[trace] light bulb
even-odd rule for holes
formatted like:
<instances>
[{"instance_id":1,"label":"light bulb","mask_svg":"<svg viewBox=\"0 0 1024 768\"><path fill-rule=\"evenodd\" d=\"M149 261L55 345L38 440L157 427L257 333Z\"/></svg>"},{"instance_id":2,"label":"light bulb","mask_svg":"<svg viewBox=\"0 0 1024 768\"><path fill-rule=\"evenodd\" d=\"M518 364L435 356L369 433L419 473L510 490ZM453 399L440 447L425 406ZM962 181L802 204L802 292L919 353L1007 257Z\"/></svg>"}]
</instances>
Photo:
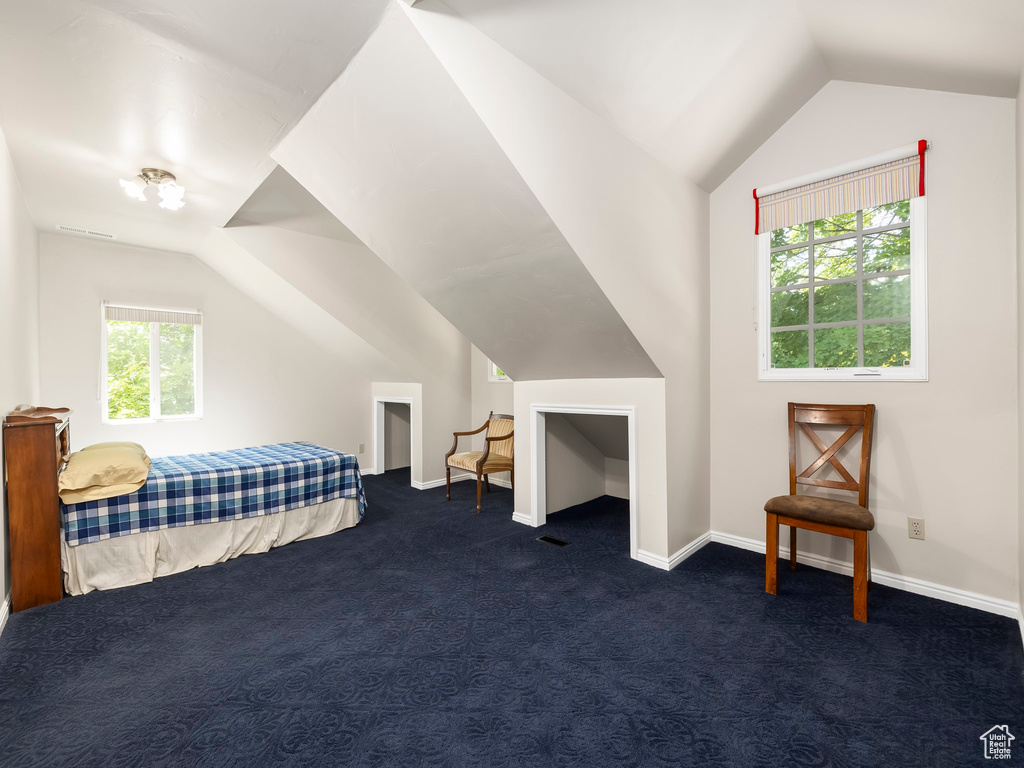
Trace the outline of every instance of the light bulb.
<instances>
[{"instance_id":1,"label":"light bulb","mask_svg":"<svg viewBox=\"0 0 1024 768\"><path fill-rule=\"evenodd\" d=\"M128 196L140 201L145 201L146 199L144 192L147 183L142 178L135 178L131 180L120 179L120 185Z\"/></svg>"},{"instance_id":2,"label":"light bulb","mask_svg":"<svg viewBox=\"0 0 1024 768\"><path fill-rule=\"evenodd\" d=\"M174 181L169 181L158 184L158 194L163 201L182 201L185 192L185 188L179 185Z\"/></svg>"},{"instance_id":3,"label":"light bulb","mask_svg":"<svg viewBox=\"0 0 1024 768\"><path fill-rule=\"evenodd\" d=\"M180 199L168 198L164 198L159 205L159 207L170 210L177 210L181 208L185 205L184 201Z\"/></svg>"}]
</instances>

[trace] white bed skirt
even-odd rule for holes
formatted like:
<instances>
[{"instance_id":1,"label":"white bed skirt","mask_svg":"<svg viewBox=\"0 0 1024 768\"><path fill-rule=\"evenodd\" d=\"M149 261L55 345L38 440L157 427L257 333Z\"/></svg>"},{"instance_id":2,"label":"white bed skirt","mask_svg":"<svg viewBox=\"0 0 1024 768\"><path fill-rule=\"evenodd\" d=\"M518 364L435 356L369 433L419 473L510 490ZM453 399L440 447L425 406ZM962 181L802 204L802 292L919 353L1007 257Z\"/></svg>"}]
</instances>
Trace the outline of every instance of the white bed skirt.
<instances>
[{"instance_id":1,"label":"white bed skirt","mask_svg":"<svg viewBox=\"0 0 1024 768\"><path fill-rule=\"evenodd\" d=\"M327 535L356 525L359 520L358 498L344 498L278 513L237 520L170 528L127 535L70 547L62 538L62 562L65 590L72 595L81 595L96 589L110 589L150 582L155 578L225 561L243 554L263 553L272 548L293 542Z\"/></svg>"}]
</instances>

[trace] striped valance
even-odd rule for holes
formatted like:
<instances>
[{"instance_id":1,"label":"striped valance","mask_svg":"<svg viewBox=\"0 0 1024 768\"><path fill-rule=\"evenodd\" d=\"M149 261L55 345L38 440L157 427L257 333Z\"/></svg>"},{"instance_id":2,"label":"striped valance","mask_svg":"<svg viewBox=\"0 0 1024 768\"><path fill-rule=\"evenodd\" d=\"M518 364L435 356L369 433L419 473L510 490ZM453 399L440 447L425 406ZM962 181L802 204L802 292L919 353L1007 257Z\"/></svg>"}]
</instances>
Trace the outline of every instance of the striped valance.
<instances>
[{"instance_id":1,"label":"striped valance","mask_svg":"<svg viewBox=\"0 0 1024 768\"><path fill-rule=\"evenodd\" d=\"M766 188L753 190L755 205L755 235L816 220L925 195L924 177L926 141L922 140L915 145L865 159L852 167L848 166Z\"/></svg>"},{"instance_id":2,"label":"striped valance","mask_svg":"<svg viewBox=\"0 0 1024 768\"><path fill-rule=\"evenodd\" d=\"M192 325L202 325L202 314L197 311L165 310L104 304L104 315L106 320L111 321L144 322L153 322Z\"/></svg>"}]
</instances>

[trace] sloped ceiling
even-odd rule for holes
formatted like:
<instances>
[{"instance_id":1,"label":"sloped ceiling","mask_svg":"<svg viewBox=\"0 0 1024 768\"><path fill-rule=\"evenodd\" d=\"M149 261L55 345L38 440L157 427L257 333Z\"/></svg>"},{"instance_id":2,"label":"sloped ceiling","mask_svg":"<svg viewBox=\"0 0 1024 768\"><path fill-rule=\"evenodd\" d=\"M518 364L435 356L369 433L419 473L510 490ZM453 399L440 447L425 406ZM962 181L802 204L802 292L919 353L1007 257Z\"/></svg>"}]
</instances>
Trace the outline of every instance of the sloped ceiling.
<instances>
[{"instance_id":1,"label":"sloped ceiling","mask_svg":"<svg viewBox=\"0 0 1024 768\"><path fill-rule=\"evenodd\" d=\"M227 226L238 227L259 225L276 227L345 242L361 244L358 238L281 167L276 167L236 213Z\"/></svg>"},{"instance_id":2,"label":"sloped ceiling","mask_svg":"<svg viewBox=\"0 0 1024 768\"><path fill-rule=\"evenodd\" d=\"M678 172L710 190L827 81L823 63L796 7L788 0L653 0L622 2L618 0L524 0L447 0L446 4L535 70ZM761 127L754 135L747 135L751 123Z\"/></svg>"},{"instance_id":3,"label":"sloped ceiling","mask_svg":"<svg viewBox=\"0 0 1024 768\"><path fill-rule=\"evenodd\" d=\"M405 0L0 0L0 119L30 211L40 231L59 223L116 233L124 243L194 252L209 226L223 226L274 167L267 154L349 64L390 6ZM1024 48L1024 3L1020 0L588 0L447 0L448 5L517 57L674 170L711 191L830 78L1015 97ZM146 166L164 167L189 190L185 209L172 213L125 198L116 181Z\"/></svg>"},{"instance_id":4,"label":"sloped ceiling","mask_svg":"<svg viewBox=\"0 0 1024 768\"><path fill-rule=\"evenodd\" d=\"M1014 98L1016 94L1024 56L1024 2L1016 0L859 0L855 3L832 0L796 0L796 4L825 62L831 79L853 81Z\"/></svg>"},{"instance_id":5,"label":"sloped ceiling","mask_svg":"<svg viewBox=\"0 0 1024 768\"><path fill-rule=\"evenodd\" d=\"M562 417L607 458L628 461L629 457L628 423L626 416L617 416L586 414L562 414Z\"/></svg>"},{"instance_id":6,"label":"sloped ceiling","mask_svg":"<svg viewBox=\"0 0 1024 768\"><path fill-rule=\"evenodd\" d=\"M29 208L41 232L62 224L109 232L129 243L194 253L210 226L223 226L274 166L267 153L340 73L374 28L389 0L349 0L339 3L305 0L0 0L0 119ZM137 174L142 167L159 167L174 173L187 191L185 208L172 212L160 209L155 198L143 204L124 195L117 181Z\"/></svg>"},{"instance_id":7,"label":"sloped ceiling","mask_svg":"<svg viewBox=\"0 0 1024 768\"><path fill-rule=\"evenodd\" d=\"M391 9L352 64L276 149L272 156L378 256L514 379L658 377L660 372L405 13L396 7Z\"/></svg>"},{"instance_id":8,"label":"sloped ceiling","mask_svg":"<svg viewBox=\"0 0 1024 768\"><path fill-rule=\"evenodd\" d=\"M646 0L445 0L446 4L532 68L677 171L711 192L828 80L841 79L1014 97L1024 50L1024 4L1018 0L774 0Z\"/></svg>"}]
</instances>

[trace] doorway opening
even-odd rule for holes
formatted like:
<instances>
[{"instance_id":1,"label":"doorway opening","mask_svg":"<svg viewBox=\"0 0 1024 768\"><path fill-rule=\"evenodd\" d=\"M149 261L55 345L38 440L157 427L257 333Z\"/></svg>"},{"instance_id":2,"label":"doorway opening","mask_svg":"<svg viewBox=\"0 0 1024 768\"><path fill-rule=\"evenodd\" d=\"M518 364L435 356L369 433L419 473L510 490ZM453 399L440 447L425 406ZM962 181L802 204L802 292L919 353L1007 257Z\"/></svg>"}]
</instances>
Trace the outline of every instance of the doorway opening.
<instances>
[{"instance_id":1,"label":"doorway opening","mask_svg":"<svg viewBox=\"0 0 1024 768\"><path fill-rule=\"evenodd\" d=\"M542 526L559 511L604 496L627 500L629 513L629 551L632 558L637 559L638 537L638 502L636 456L636 427L635 406L538 405L534 403L531 407L531 526Z\"/></svg>"},{"instance_id":2,"label":"doorway opening","mask_svg":"<svg viewBox=\"0 0 1024 768\"><path fill-rule=\"evenodd\" d=\"M411 471L414 456L413 443L412 398L374 397L374 470L377 475L390 471L403 471L409 475L409 483L412 484Z\"/></svg>"}]
</instances>

